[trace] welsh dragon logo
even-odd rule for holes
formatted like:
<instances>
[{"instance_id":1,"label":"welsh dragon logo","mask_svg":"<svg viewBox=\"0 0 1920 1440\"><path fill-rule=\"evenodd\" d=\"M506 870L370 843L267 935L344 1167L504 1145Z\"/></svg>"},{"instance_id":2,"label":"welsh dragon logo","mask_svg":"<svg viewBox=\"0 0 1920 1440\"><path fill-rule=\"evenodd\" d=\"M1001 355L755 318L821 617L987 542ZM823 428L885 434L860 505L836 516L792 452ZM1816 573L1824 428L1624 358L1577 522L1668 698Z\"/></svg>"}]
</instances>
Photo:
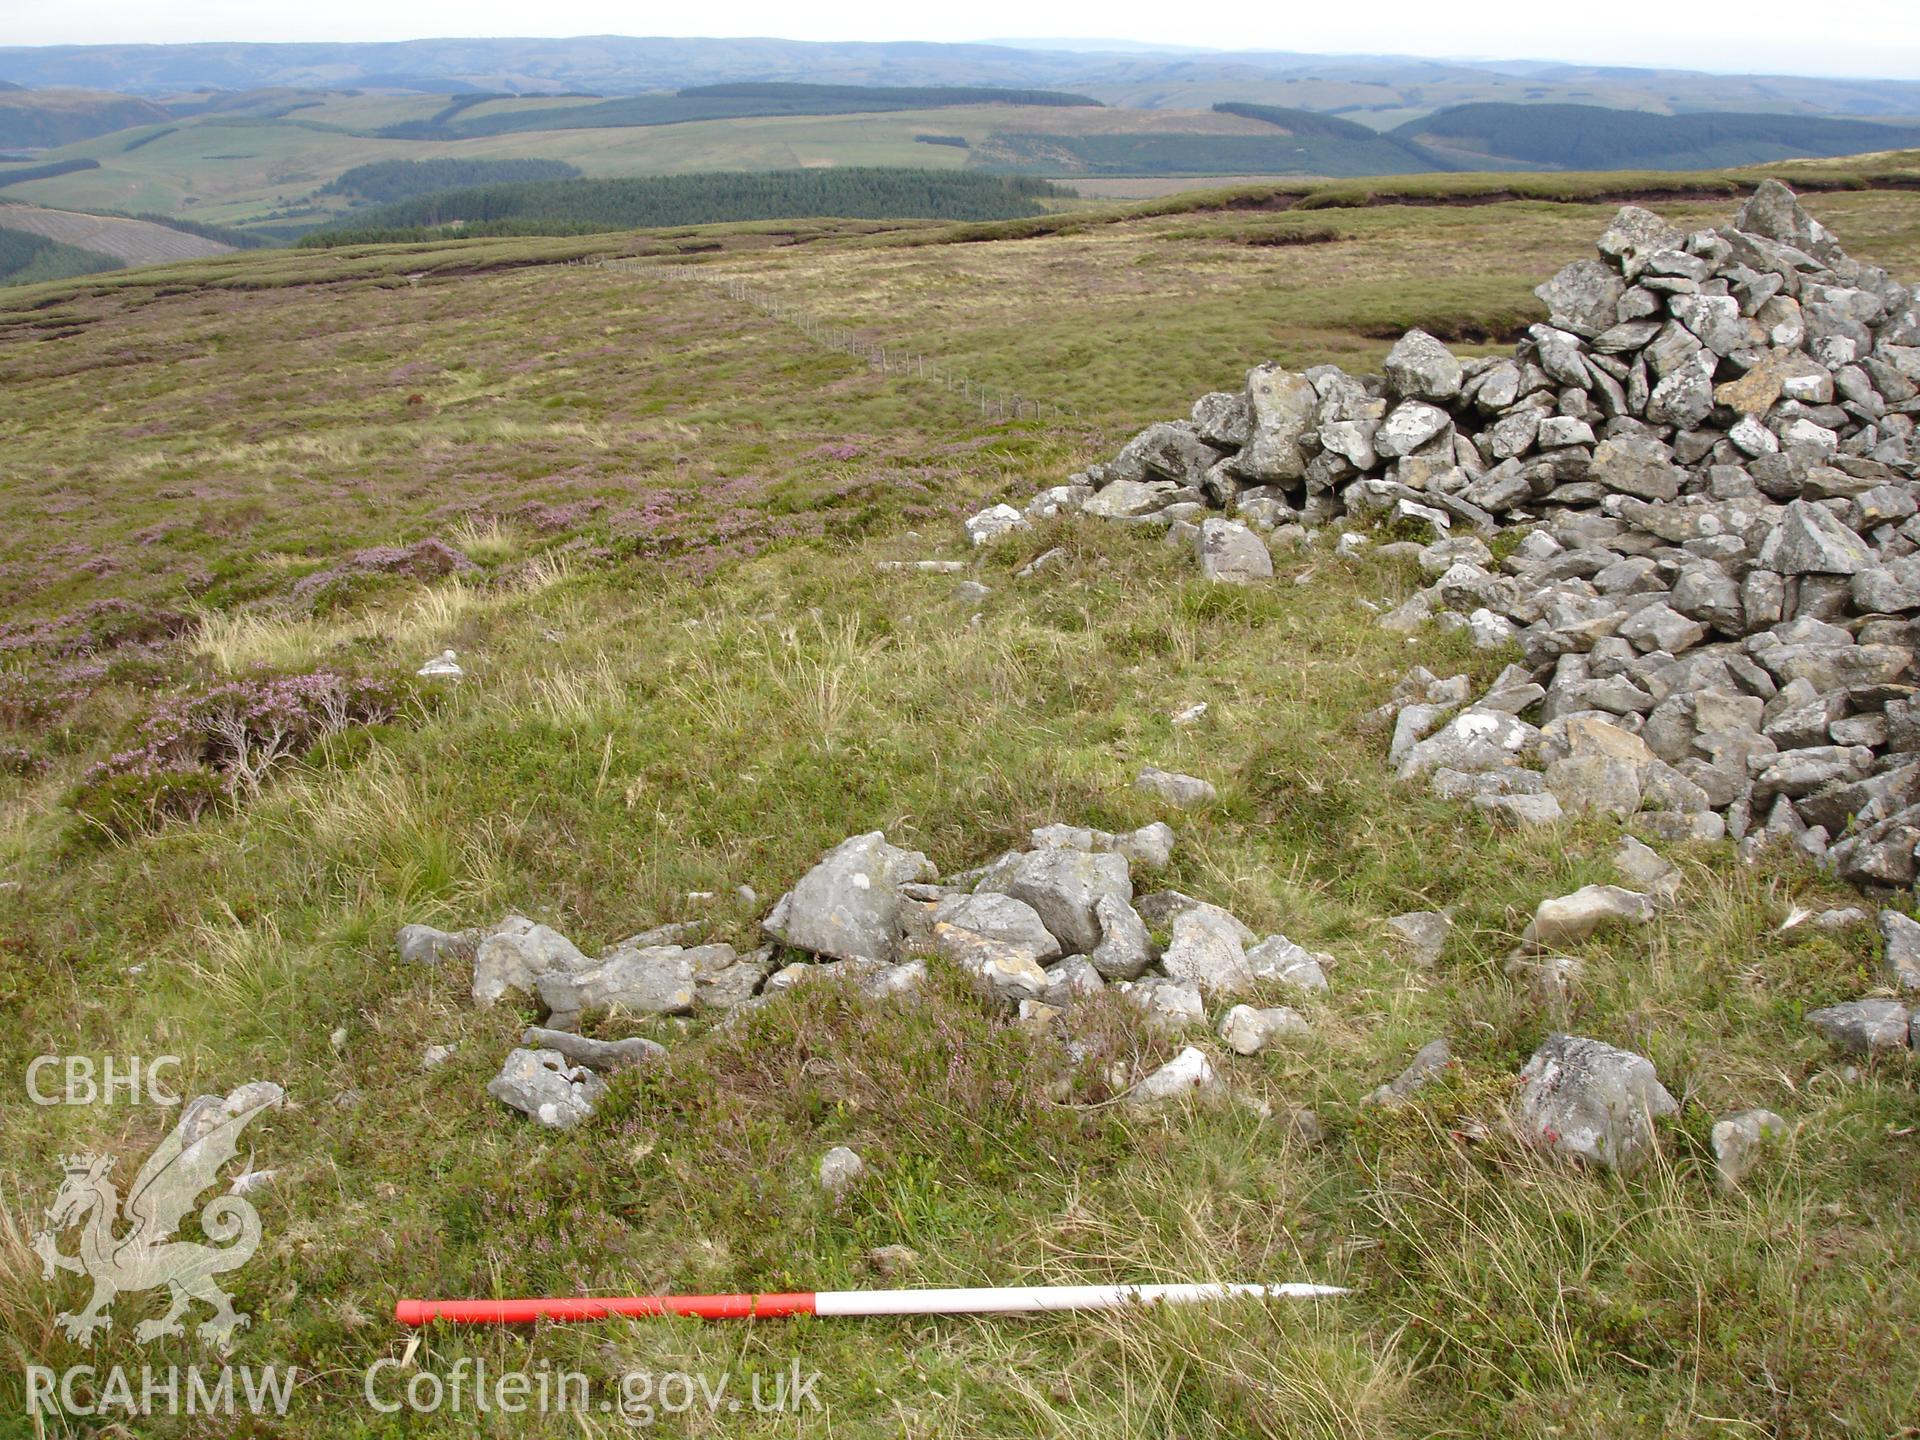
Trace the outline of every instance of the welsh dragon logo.
<instances>
[{"instance_id":1,"label":"welsh dragon logo","mask_svg":"<svg viewBox=\"0 0 1920 1440\"><path fill-rule=\"evenodd\" d=\"M48 1226L32 1242L50 1281L59 1270L88 1276L95 1287L84 1311L57 1315L57 1323L69 1339L84 1343L114 1322L107 1312L118 1294L170 1287L172 1303L164 1316L142 1321L135 1330L139 1342L185 1334L181 1321L195 1299L213 1307L214 1315L195 1330L201 1340L227 1346L234 1330L250 1323L250 1316L237 1312L214 1278L246 1263L262 1238L259 1217L253 1205L237 1193L215 1196L199 1212L201 1228L213 1245L172 1239L183 1217L217 1178L221 1167L235 1156L241 1131L263 1110L280 1105L285 1094L278 1085L257 1081L225 1097L206 1096L189 1103L176 1126L143 1164L123 1202L112 1181L113 1155L86 1153L61 1158L66 1178L47 1213ZM82 1226L76 1255L61 1254L57 1248L57 1232Z\"/></svg>"}]
</instances>

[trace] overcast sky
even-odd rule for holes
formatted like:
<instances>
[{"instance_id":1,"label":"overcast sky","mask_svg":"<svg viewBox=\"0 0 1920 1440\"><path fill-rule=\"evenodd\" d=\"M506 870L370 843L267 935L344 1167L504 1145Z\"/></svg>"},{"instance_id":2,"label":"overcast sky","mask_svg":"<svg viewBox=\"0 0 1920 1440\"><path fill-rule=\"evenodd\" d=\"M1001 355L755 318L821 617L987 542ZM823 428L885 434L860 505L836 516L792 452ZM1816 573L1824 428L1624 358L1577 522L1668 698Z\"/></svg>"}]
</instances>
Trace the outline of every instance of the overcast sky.
<instances>
[{"instance_id":1,"label":"overcast sky","mask_svg":"<svg viewBox=\"0 0 1920 1440\"><path fill-rule=\"evenodd\" d=\"M1373 0L1366 5L1276 4L1271 0L1214 0L1199 6L1100 3L1096 0L973 0L964 4L903 6L895 0L828 0L810 5L754 0L667 7L580 0L530 7L521 0L432 0L329 0L323 4L270 0L67 0L52 5L6 0L0 14L0 45L203 41L386 40L432 36L623 35L777 36L811 40L975 40L985 37L1090 36L1203 47L1490 58L1539 58L1633 66L1920 79L1920 7L1912 0L1857 0L1832 10L1812 10L1796 0L1755 0L1746 4L1570 7L1533 0L1476 0L1463 6L1424 0Z\"/></svg>"}]
</instances>

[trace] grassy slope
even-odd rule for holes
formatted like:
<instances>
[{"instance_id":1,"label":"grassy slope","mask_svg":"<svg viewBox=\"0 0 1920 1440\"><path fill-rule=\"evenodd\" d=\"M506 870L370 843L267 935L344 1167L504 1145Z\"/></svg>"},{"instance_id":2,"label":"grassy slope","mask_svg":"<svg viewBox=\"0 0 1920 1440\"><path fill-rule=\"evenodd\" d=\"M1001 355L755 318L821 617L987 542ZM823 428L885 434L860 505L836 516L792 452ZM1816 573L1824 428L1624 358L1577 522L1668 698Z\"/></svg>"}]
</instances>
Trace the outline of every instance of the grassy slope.
<instances>
[{"instance_id":1,"label":"grassy slope","mask_svg":"<svg viewBox=\"0 0 1920 1440\"><path fill-rule=\"evenodd\" d=\"M1611 875L1609 825L1507 836L1392 780L1354 723L1410 661L1490 671L1443 639L1387 637L1357 605L1413 583L1397 566L1303 558L1264 592L1212 592L1148 537L1105 526L1032 536L986 558L982 625L946 599L951 579L876 574L875 560L958 553L954 517L988 497L1022 497L1261 358L1378 363L1382 330L1418 318L1526 316L1532 282L1591 243L1610 207L1516 204L1338 213L1335 242L1274 250L1242 242L1298 215L1171 215L993 246L831 242L755 255L750 272L771 291L1076 408L1075 428L993 427L909 379L882 377L696 287L549 268L395 285L381 276L429 257L250 256L23 299L8 315L7 490L35 534L3 555L10 611L52 615L106 594L154 603L199 569L228 608L183 666L307 665L460 649L474 677L419 729L390 732L354 766L288 777L248 814L106 848L73 835L52 800L142 700L113 680L69 727L27 737L53 769L1 789L0 975L10 1073L41 1050L182 1054L191 1091L277 1077L297 1102L251 1137L284 1180L262 1202L268 1240L235 1285L254 1321L234 1359L331 1372L304 1392L290 1434L470 1433L471 1418L381 1427L358 1403L359 1371L405 1344L383 1317L396 1292L779 1288L874 1283L862 1252L896 1242L921 1251L909 1283L1297 1275L1357 1285L1356 1297L1325 1308L1032 1322L870 1322L721 1329L659 1324L433 1338L420 1363L742 1370L818 1367L836 1435L1723 1434L1728 1415L1787 1434L1893 1432L1915 1409L1913 1076L1895 1064L1849 1080L1797 1015L1868 984L1869 938L1772 932L1788 904L1846 901L1808 871L1685 852L1686 904L1646 932L1595 942L1569 1010L1548 1013L1499 967L1536 900ZM539 1135L481 1093L520 1021L471 1007L458 974L401 968L387 940L402 919L462 923L523 906L591 945L688 913L699 889L715 934L752 942L741 882L772 896L843 835L879 826L957 869L1056 819L1118 827L1157 817L1128 782L1146 760L1214 778L1222 803L1183 818L1170 882L1340 959L1312 1041L1230 1067L1241 1106L1141 1120L1099 1103L1173 1048L1106 1002L1074 1018L1099 1060L1067 1079L1056 1042L992 1020L951 986L905 1011L818 992L732 1032L654 1024L674 1061L617 1082L603 1117L567 1136ZM1585 1177L1459 1137L1550 1027L1644 1048L1688 1107L1660 1167L1629 1182ZM151 1143L152 1111L13 1108L0 1173L0 1313L29 1360L186 1363L190 1348L130 1343L135 1301L100 1355L67 1346L50 1323L78 1294L44 1285L18 1236L38 1226L59 1151ZM310 618L270 603L301 572L355 545L449 535L462 523L490 583L389 592L365 611ZM1804 1122L1746 1195L1719 1197L1702 1167L1711 1116L1755 1103ZM1920 236L1905 196L1865 193L1813 203L1858 254L1915 274ZM1355 1103L1441 1030L1465 1062L1450 1083L1394 1118ZM1384 941L1382 915L1456 903L1457 936L1438 970L1412 973ZM823 1206L809 1177L820 1152L844 1141L876 1165L844 1209ZM1017 582L1012 568L1052 542L1072 555L1048 580ZM1315 1106L1332 1138L1304 1146L1277 1116ZM603 502L543 532L523 505ZM258 266L274 289L200 288ZM1167 715L1204 698L1207 723L1175 732ZM445 1068L420 1072L422 1046L458 1043ZM736 1420L694 1433L797 1433ZM566 568L526 562L584 540ZM1667 208L1702 223L1724 205Z\"/></svg>"}]
</instances>

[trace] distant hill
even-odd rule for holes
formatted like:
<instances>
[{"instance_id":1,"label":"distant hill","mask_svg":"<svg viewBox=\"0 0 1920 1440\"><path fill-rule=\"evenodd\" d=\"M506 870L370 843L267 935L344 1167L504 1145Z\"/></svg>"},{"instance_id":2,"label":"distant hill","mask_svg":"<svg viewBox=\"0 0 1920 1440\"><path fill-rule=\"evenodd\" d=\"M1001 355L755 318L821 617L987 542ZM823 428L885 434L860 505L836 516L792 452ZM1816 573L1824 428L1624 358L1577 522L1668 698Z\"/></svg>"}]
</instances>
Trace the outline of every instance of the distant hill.
<instances>
[{"instance_id":1,"label":"distant hill","mask_svg":"<svg viewBox=\"0 0 1920 1440\"><path fill-rule=\"evenodd\" d=\"M1237 102L1215 104L1212 114L1256 122L1229 133L1168 125L1155 130L1147 121L1158 114L1173 119L1179 111L1116 111L1142 120L1141 125L1122 131L1071 133L1061 129L1001 130L974 147L975 163L996 169L1048 174L1133 175L1273 174L1340 177L1409 173L1451 168L1408 142L1337 117L1302 110Z\"/></svg>"},{"instance_id":2,"label":"distant hill","mask_svg":"<svg viewBox=\"0 0 1920 1440\"><path fill-rule=\"evenodd\" d=\"M990 104L1047 107L1098 107L1102 103L1089 97L1058 92L990 87L880 87L768 83L694 87L668 95L629 97L585 106L515 108L467 121L456 116L442 120L439 137L416 137L417 127L394 127L409 132L404 138L465 138L531 131L628 127L651 127L717 119L878 113Z\"/></svg>"},{"instance_id":3,"label":"distant hill","mask_svg":"<svg viewBox=\"0 0 1920 1440\"><path fill-rule=\"evenodd\" d=\"M1378 164L1386 169L1324 171L1329 174L1391 173L1392 166L1411 172L1450 167L1411 141L1394 133L1383 135L1363 125L1328 114L1292 108L1232 102L1215 104L1215 112L1243 116L1281 128L1303 143L1323 148L1346 164Z\"/></svg>"},{"instance_id":4,"label":"distant hill","mask_svg":"<svg viewBox=\"0 0 1920 1440\"><path fill-rule=\"evenodd\" d=\"M386 43L52 46L0 48L0 72L27 85L106 89L151 95L270 87L404 89L441 94L488 91L528 94L585 92L617 97L722 83L778 81L877 86L986 86L1069 89L1118 105L1195 109L1221 101L1251 101L1349 115L1380 131L1457 104L1507 101L1615 106L1661 113L1718 111L1899 117L1920 115L1920 82L1743 75L1530 61L1445 62L1391 55L1330 56L1278 51L1195 52L1180 47L1118 46L1097 41L982 44L803 42L785 40L587 36L566 38L439 39Z\"/></svg>"},{"instance_id":5,"label":"distant hill","mask_svg":"<svg viewBox=\"0 0 1920 1440\"><path fill-rule=\"evenodd\" d=\"M1472 168L1499 169L1520 165L1575 170L1724 168L1786 159L1856 154L1920 146L1920 126L1813 117L1738 113L1709 113L1667 116L1589 106L1487 103L1461 106L1397 127L1391 137L1445 161Z\"/></svg>"},{"instance_id":6,"label":"distant hill","mask_svg":"<svg viewBox=\"0 0 1920 1440\"><path fill-rule=\"evenodd\" d=\"M122 94L75 90L28 90L16 85L0 85L0 148L19 149L55 148L116 131L168 121L169 113L149 101Z\"/></svg>"},{"instance_id":7,"label":"distant hill","mask_svg":"<svg viewBox=\"0 0 1920 1440\"><path fill-rule=\"evenodd\" d=\"M1073 193L1039 180L962 171L852 167L795 171L723 172L630 179L557 181L460 189L370 209L301 239L304 247L407 238L413 233L456 224L469 234L561 234L740 221L821 217L968 220L1012 219L1041 213L1040 199Z\"/></svg>"},{"instance_id":8,"label":"distant hill","mask_svg":"<svg viewBox=\"0 0 1920 1440\"><path fill-rule=\"evenodd\" d=\"M453 38L383 43L209 43L205 44L0 47L0 69L35 85L90 85L155 95L194 89L247 89L265 86L370 86L376 77L414 79L428 92L448 93L466 86L521 93L590 91L618 96L718 83L772 81L913 86L965 85L1050 86L1100 63L1101 57L1071 56L989 45L906 42L807 42L767 39L586 36L532 39Z\"/></svg>"},{"instance_id":9,"label":"distant hill","mask_svg":"<svg viewBox=\"0 0 1920 1440\"><path fill-rule=\"evenodd\" d=\"M18 85L4 80L0 80L0 92L13 91L17 91L25 88Z\"/></svg>"}]
</instances>

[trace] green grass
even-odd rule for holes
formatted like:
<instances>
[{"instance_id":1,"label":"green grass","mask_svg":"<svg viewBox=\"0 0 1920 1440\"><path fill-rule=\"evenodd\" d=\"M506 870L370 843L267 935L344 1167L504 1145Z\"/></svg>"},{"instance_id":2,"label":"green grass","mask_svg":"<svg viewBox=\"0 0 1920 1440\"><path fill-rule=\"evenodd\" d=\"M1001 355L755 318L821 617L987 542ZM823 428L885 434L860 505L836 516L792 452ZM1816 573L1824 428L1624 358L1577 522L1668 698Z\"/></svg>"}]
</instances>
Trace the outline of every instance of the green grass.
<instances>
[{"instance_id":1,"label":"green grass","mask_svg":"<svg viewBox=\"0 0 1920 1440\"><path fill-rule=\"evenodd\" d=\"M1 782L0 935L8 1072L40 1053L179 1054L188 1093L273 1077L295 1102L249 1131L257 1164L282 1174L260 1200L267 1240L233 1285L252 1320L232 1358L312 1374L280 1435L472 1434L474 1415L382 1419L359 1398L364 1368L408 1347L387 1317L398 1294L831 1288L883 1283L867 1252L900 1243L919 1252L899 1284L1308 1277L1355 1287L1338 1303L1154 1315L701 1326L673 1321L428 1335L412 1364L587 1370L819 1371L828 1417L683 1421L696 1434L1287 1436L1726 1434L1730 1418L1777 1434L1897 1434L1916 1412L1914 1071L1902 1062L1846 1070L1800 1015L1872 984L1870 936L1775 929L1789 908L1854 898L1785 859L1744 867L1724 848L1679 849L1683 902L1646 929L1597 938L1563 1008L1541 1004L1501 966L1538 899L1613 875L1607 822L1512 834L1393 780L1362 718L1411 662L1488 678L1499 663L1446 636L1391 636L1364 609L1417 583L1393 561L1303 553L1262 591L1211 589L1149 535L1065 524L969 557L956 518L989 499L1026 496L1266 356L1375 365L1408 314L1524 315L1535 279L1590 245L1608 206L1508 201L1476 208L1382 207L1315 215L1338 239L1292 248L1247 243L1300 217L1227 210L1144 216L1045 239L916 245L831 230L782 249L756 228L704 260L823 315L1073 406L1076 427L990 426L939 391L859 366L696 285L535 263L573 254L559 241L240 258L31 291L5 301L7 499L30 523L2 556L12 617L75 616L97 599L204 612L146 661L124 648L74 714L0 733L41 763ZM1052 820L1122 829L1161 817L1130 781L1144 762L1212 778L1220 803L1179 817L1169 884L1337 957L1310 1040L1231 1065L1228 1101L1146 1117L1104 1103L1179 1043L1138 1026L1115 997L1072 1012L1090 1060L983 1007L949 974L909 1006L814 989L737 1025L593 1022L662 1039L668 1064L617 1078L600 1117L568 1134L540 1133L483 1095L531 1007L476 1010L457 967L405 967L389 943L399 922L468 924L520 907L591 947L689 915L745 947L767 902L845 835L878 827L950 870L984 861ZM171 684L253 668L409 665L451 645L471 676L431 713L285 772L242 812L110 843L79 827L59 797ZM46 1285L27 1246L68 1150L142 1151L167 1123L150 1109L15 1106L0 1170L0 1312L13 1348L0 1390L17 1416L20 1364L207 1362L190 1345L133 1345L134 1298L100 1348L80 1350L52 1328L79 1284ZM1497 1124L1513 1072L1559 1027L1643 1050L1684 1105L1654 1166L1627 1180L1573 1172L1516 1148ZM298 578L358 548L438 534L480 567L457 581L393 584L316 615L291 599ZM1905 197L1864 192L1812 202L1858 255L1913 274L1920 244ZM1759 1104L1797 1126L1741 1194L1717 1191L1706 1137L1713 1116ZM1359 1104L1435 1033L1452 1036L1457 1072L1394 1115ZM1386 915L1457 906L1442 963L1416 972L1388 942ZM843 1206L824 1203L811 1176L822 1152L845 1142L874 1168ZM989 599L960 607L950 577L881 572L879 560L970 557ZM1026 582L1014 570L1052 544L1067 563ZM1304 1105L1327 1133L1308 1144L1286 1118ZM1665 209L1693 225L1727 208L1693 201ZM187 1422L132 1421L141 1435L198 1434ZM1206 721L1176 730L1170 714L1203 699ZM578 1434L558 1418L500 1433Z\"/></svg>"}]
</instances>

